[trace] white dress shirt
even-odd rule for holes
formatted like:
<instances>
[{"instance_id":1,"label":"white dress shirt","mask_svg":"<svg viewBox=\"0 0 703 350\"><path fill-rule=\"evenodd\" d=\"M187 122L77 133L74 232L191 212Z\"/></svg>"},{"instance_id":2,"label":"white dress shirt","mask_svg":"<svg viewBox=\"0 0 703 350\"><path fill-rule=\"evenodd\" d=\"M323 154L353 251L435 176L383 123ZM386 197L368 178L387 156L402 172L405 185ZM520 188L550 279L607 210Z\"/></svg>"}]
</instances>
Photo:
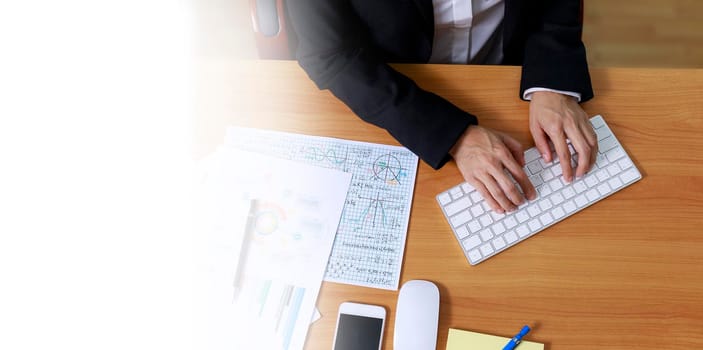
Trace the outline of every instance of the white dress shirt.
<instances>
[{"instance_id":1,"label":"white dress shirt","mask_svg":"<svg viewBox=\"0 0 703 350\"><path fill-rule=\"evenodd\" d=\"M434 34L432 54L429 63L472 64L500 64L503 59L502 40L503 21L505 4L503 0L433 0L435 32ZM563 91L539 87L534 87L526 90L523 95L523 99L530 100L532 92L541 91L551 91L571 96L580 101L580 93L567 91Z\"/></svg>"}]
</instances>

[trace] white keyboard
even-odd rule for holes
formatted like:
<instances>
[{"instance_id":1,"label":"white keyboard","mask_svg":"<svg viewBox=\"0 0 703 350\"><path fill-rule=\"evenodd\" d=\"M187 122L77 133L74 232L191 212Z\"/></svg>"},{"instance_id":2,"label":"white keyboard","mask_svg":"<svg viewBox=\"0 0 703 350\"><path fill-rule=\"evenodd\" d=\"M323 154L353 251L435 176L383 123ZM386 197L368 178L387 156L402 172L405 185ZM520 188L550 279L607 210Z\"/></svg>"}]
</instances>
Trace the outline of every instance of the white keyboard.
<instances>
[{"instance_id":1,"label":"white keyboard","mask_svg":"<svg viewBox=\"0 0 703 350\"><path fill-rule=\"evenodd\" d=\"M563 181L561 166L555 153L551 163L544 163L537 148L531 148L525 152L525 170L538 194L536 199L523 204L515 211L501 215L491 210L478 191L467 183L463 183L437 195L437 200L444 213L470 264L475 265L499 253L575 213L639 180L642 176L601 116L597 115L590 119L598 138L599 151L595 165L586 175L568 184ZM573 147L569 143L569 148L572 154L572 168L577 162Z\"/></svg>"}]
</instances>

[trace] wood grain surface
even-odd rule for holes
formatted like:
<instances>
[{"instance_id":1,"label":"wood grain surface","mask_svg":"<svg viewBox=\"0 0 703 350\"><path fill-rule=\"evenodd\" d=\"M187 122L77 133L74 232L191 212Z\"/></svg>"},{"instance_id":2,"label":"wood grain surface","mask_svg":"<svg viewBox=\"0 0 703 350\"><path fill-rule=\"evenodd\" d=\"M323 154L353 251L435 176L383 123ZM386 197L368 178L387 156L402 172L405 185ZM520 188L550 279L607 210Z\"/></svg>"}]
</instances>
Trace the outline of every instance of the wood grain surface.
<instances>
[{"instance_id":1,"label":"wood grain surface","mask_svg":"<svg viewBox=\"0 0 703 350\"><path fill-rule=\"evenodd\" d=\"M462 181L454 162L437 171L420 162L400 283L422 278L438 284L441 296L438 349L445 349L448 327L452 327L511 337L526 323L534 327L527 339L545 343L548 350L635 349L686 349L703 347L703 141L700 136L703 125L703 69L640 69L604 68L591 70L596 97L582 106L591 115L602 114L641 172L644 179L475 267L469 265L434 199L437 194ZM361 120L327 91L319 91L295 62L271 61L210 62L197 70L193 158L200 159L222 143L226 125L238 125L396 145L396 141L384 131ZM395 65L397 69L415 79L419 85L446 98L462 108L479 116L480 124L505 131L520 140L526 148L533 146L527 123L528 104L518 99L519 67L425 65ZM338 305L345 300L382 305L388 312L383 348L391 350L397 292L324 282L318 303L322 318L310 327L306 349L330 349Z\"/></svg>"}]
</instances>

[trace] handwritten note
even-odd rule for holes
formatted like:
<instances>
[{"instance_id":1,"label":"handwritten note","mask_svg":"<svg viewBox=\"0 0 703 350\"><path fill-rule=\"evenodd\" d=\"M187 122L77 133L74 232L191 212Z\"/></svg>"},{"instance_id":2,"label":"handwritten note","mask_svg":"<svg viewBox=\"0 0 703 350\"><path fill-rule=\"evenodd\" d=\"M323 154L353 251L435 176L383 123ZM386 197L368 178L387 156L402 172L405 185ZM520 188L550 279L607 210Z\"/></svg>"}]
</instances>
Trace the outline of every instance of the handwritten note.
<instances>
[{"instance_id":1,"label":"handwritten note","mask_svg":"<svg viewBox=\"0 0 703 350\"><path fill-rule=\"evenodd\" d=\"M397 290L405 246L410 211L418 163L418 157L404 147L367 143L330 138L235 127L229 127L225 143L227 146L318 166L340 170L352 174L352 180L346 199L344 209L325 274L325 280L329 281L384 289Z\"/></svg>"},{"instance_id":2,"label":"handwritten note","mask_svg":"<svg viewBox=\"0 0 703 350\"><path fill-rule=\"evenodd\" d=\"M468 331L461 330L450 328L449 330L446 350L473 350L502 349L508 342L510 338L496 336ZM522 341L517 349L522 350L544 350L544 344L527 341Z\"/></svg>"}]
</instances>

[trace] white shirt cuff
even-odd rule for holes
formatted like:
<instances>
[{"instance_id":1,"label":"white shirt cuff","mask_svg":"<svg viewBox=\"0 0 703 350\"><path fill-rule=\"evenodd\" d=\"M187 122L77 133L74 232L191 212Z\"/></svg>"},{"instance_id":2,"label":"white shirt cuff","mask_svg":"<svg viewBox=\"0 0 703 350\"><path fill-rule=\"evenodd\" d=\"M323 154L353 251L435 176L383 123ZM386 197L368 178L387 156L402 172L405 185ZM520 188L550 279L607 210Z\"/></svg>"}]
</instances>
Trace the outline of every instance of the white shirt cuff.
<instances>
[{"instance_id":1,"label":"white shirt cuff","mask_svg":"<svg viewBox=\"0 0 703 350\"><path fill-rule=\"evenodd\" d=\"M540 91L546 91L558 93L576 98L577 102L581 102L581 94L577 92L565 91L558 90L546 88L545 88L536 87L525 90L523 94L523 99L526 100L531 101L531 97L532 93Z\"/></svg>"}]
</instances>

